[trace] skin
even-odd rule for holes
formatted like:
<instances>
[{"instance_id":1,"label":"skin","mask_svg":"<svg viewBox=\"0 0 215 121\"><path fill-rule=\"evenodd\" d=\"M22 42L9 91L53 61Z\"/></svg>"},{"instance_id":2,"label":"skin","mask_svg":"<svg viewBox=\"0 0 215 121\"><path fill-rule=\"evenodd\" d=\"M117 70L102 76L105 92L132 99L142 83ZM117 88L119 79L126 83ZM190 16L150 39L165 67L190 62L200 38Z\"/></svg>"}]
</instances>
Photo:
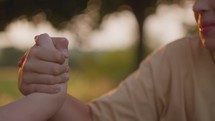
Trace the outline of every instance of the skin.
<instances>
[{"instance_id":1,"label":"skin","mask_svg":"<svg viewBox=\"0 0 215 121\"><path fill-rule=\"evenodd\" d=\"M20 86L20 91L25 95L30 94L30 92L39 92L52 93L56 93L56 90L59 90L59 87L54 84L62 83L66 82L68 80L69 76L68 72L69 70L68 61L69 60L64 57L68 58L68 50L61 49L60 50L61 46L67 46L68 44L67 40L64 38L52 38L52 39L54 46L52 47L48 44L47 47L39 46L37 45L39 44L43 45L43 38L40 39L35 40L36 44L31 48L31 51L28 58L23 71L24 72L23 76L23 80L24 80ZM59 43L63 43L63 45L59 44ZM55 48L59 48L59 50L57 49ZM36 82L38 83L33 83Z\"/></svg>"},{"instance_id":2,"label":"skin","mask_svg":"<svg viewBox=\"0 0 215 121\"><path fill-rule=\"evenodd\" d=\"M66 81L68 80L68 76L63 77L65 78L57 79L60 78L62 74L63 75L68 75L68 73L67 69L65 65L68 65L67 60L68 57L63 54L62 55L61 49L57 50L53 43L51 39L47 34L44 34L39 36L35 39L37 44L33 47L33 53L38 50L42 50L48 52L46 53L40 54L37 56L29 56L29 60L33 59L35 63L33 64L32 64L27 61L26 65L24 67L24 71L25 71L24 75L25 83L23 83L20 86L23 93L27 93L28 92L24 90L28 90L30 89L33 93L30 94L14 102L1 107L0 108L0 120L3 121L45 121L47 120L55 114L62 106L67 96L66 92L67 86ZM45 69L41 70L42 73L45 72L49 72L49 74L58 74L54 78L52 77L56 84L54 85L49 85L52 87L52 91L56 93L52 94L48 93L40 93L36 90L41 90L42 92L44 86L37 88L35 88L34 84L28 86L29 83L32 83L29 81L27 81L26 75L36 75L35 71L36 72L40 71L39 67L35 67L35 65L40 67L44 67L36 64L46 64L44 63L37 63L39 60L36 61L35 58L38 58L46 60L46 61L51 60L52 66L57 65L59 65L55 67L58 67L58 71L52 71L49 69ZM40 78L39 82L43 80L43 78L49 79L50 77L45 74L40 74L38 78ZM45 54L48 54L49 52L49 56L50 57L46 58ZM66 49L67 51L67 46L63 45L62 47ZM34 73L27 73L32 70L34 70ZM46 83L50 83L47 79ZM57 54L50 54L55 52ZM57 60L53 62L52 60ZM34 69L32 66L33 65Z\"/></svg>"},{"instance_id":3,"label":"skin","mask_svg":"<svg viewBox=\"0 0 215 121\"><path fill-rule=\"evenodd\" d=\"M213 58L215 58L215 39L214 41L215 35L215 4L214 0L195 0L193 7L193 10L196 21L198 25L201 42L202 42L203 46L207 48L211 53ZM92 120L91 115L90 108L85 104L79 101L73 97L69 95L67 95L63 105L57 114L53 117L52 116L52 121L62 121L60 120L67 121L90 121ZM25 92L24 94L29 94L34 92L35 90L30 87L30 85L34 85L34 89L35 87L36 91L46 93L46 92L50 93L54 93L53 89L54 90L55 90L52 84L57 84L58 81L49 82L47 81L38 81L41 80L48 80L44 77L40 78L35 75L30 74L35 73L34 66L32 66L32 69L27 72L24 72L27 79L28 78L36 78L36 80L31 80L28 86L24 84L28 81L24 80L23 84L24 85L19 88ZM35 57L40 54L36 52L35 53L31 53L32 59L28 61L32 63L37 62L39 64L43 62L44 63L41 59ZM48 68L52 68L52 64L51 63L49 64L45 64L44 67ZM46 73L53 76L53 74L49 71L51 70L46 70L46 72L39 72L42 73ZM50 83L50 85L46 85L46 88L43 88L42 84L43 85L48 83ZM53 61L55 61L54 58Z\"/></svg>"},{"instance_id":4,"label":"skin","mask_svg":"<svg viewBox=\"0 0 215 121\"><path fill-rule=\"evenodd\" d=\"M65 42L63 38L59 39L60 38L52 38L52 40L55 46L55 48L51 48L51 52L49 48L43 48L36 46L39 43L43 42L43 39L39 40L41 41L36 41L36 44L32 47L27 61L24 68L23 73L23 78L24 78L22 82L19 86L20 91L25 95L31 95L32 93L39 92L53 94L55 94L58 89L60 92L58 84L65 83L65 80L69 79L68 78L68 73L64 73L69 71L68 70L68 59L64 60L64 56L68 57L68 52L63 50L59 50L65 53L63 57L59 52L57 48L61 48L60 47L64 41ZM65 100L61 100L63 105L62 106L55 115L49 116L50 117L49 121L79 121L77 120L86 121L91 121L90 110L87 104L85 104L71 96L67 94L63 99Z\"/></svg>"},{"instance_id":5,"label":"skin","mask_svg":"<svg viewBox=\"0 0 215 121\"><path fill-rule=\"evenodd\" d=\"M211 51L213 59L215 60L215 39L214 41L215 35L215 4L214 0L195 0L195 2L193 8L194 15L199 29L199 33L202 43L207 49Z\"/></svg>"}]
</instances>

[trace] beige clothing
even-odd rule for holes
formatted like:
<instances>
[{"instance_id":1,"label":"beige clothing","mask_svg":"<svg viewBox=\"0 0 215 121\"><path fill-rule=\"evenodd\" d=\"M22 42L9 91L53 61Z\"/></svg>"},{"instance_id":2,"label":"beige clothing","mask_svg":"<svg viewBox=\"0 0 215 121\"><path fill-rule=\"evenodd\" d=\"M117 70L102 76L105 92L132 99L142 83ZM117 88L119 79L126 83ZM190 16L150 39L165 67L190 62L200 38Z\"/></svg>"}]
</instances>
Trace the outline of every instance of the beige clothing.
<instances>
[{"instance_id":1,"label":"beige clothing","mask_svg":"<svg viewBox=\"0 0 215 121\"><path fill-rule=\"evenodd\" d=\"M160 49L154 53L150 55L147 59L143 61L139 69L125 80L119 87L110 93L91 103L90 106L92 110L94 121L215 121L215 66L213 62L212 57L209 51L203 47L199 39L195 38L187 38L185 39L177 40Z\"/></svg>"}]
</instances>

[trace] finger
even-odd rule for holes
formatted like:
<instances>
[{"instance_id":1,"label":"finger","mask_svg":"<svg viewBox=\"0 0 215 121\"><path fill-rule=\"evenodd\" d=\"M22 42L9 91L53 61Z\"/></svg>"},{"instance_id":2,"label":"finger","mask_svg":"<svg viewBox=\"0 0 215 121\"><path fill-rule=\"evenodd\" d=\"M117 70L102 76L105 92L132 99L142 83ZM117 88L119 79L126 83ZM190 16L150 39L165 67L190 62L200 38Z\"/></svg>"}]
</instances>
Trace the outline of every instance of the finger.
<instances>
[{"instance_id":1,"label":"finger","mask_svg":"<svg viewBox=\"0 0 215 121\"><path fill-rule=\"evenodd\" d=\"M31 63L30 60L26 62L24 68L24 72L32 72L36 73L45 74L58 75L64 73L67 69L68 71L68 65L67 63L61 64L63 65L59 64L50 62L38 60L35 60L34 63Z\"/></svg>"},{"instance_id":2,"label":"finger","mask_svg":"<svg viewBox=\"0 0 215 121\"><path fill-rule=\"evenodd\" d=\"M54 44L55 48L61 51L61 53L62 51L65 56L66 57L70 56L69 55L68 50L68 40L66 38L60 37L53 37L51 38Z\"/></svg>"},{"instance_id":3,"label":"finger","mask_svg":"<svg viewBox=\"0 0 215 121\"><path fill-rule=\"evenodd\" d=\"M30 60L32 58L33 59L37 58L35 59L40 59L45 61L54 62L61 64L65 61L65 57L61 52L56 49L51 49L45 48L38 46L37 46L33 48L32 47L29 57Z\"/></svg>"},{"instance_id":4,"label":"finger","mask_svg":"<svg viewBox=\"0 0 215 121\"><path fill-rule=\"evenodd\" d=\"M41 84L52 85L56 84L63 83L67 82L69 79L69 74L70 73L66 72L60 75L56 76L45 74L41 74L29 72L26 72L24 75L23 80L24 78L24 83L29 84Z\"/></svg>"},{"instance_id":5,"label":"finger","mask_svg":"<svg viewBox=\"0 0 215 121\"><path fill-rule=\"evenodd\" d=\"M40 93L47 93L54 94L59 92L60 90L60 89L59 85L50 85L38 84L34 84L26 85L28 84L23 84L22 86L21 84L20 90L22 93L22 94L26 95L37 92Z\"/></svg>"},{"instance_id":6,"label":"finger","mask_svg":"<svg viewBox=\"0 0 215 121\"><path fill-rule=\"evenodd\" d=\"M48 34L44 33L45 34L41 34L35 37L36 46L37 45L42 47L46 47L50 49L55 49L55 47L52 40Z\"/></svg>"}]
</instances>

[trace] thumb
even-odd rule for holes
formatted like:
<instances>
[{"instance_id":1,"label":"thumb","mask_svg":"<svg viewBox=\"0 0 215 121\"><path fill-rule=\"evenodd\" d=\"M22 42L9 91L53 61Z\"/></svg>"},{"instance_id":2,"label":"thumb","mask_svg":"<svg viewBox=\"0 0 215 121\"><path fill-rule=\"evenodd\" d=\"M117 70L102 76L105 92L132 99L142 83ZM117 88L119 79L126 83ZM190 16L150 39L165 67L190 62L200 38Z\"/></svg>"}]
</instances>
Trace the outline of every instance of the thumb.
<instances>
[{"instance_id":1,"label":"thumb","mask_svg":"<svg viewBox=\"0 0 215 121\"><path fill-rule=\"evenodd\" d=\"M60 37L53 37L51 38L54 44L55 48L62 52L66 58L67 57L69 56L68 49L68 40L66 38Z\"/></svg>"},{"instance_id":2,"label":"thumb","mask_svg":"<svg viewBox=\"0 0 215 121\"><path fill-rule=\"evenodd\" d=\"M43 47L50 48L51 49L55 49L54 42L53 44L52 40L48 34L44 33L45 34L41 34L35 37L36 46L37 45Z\"/></svg>"}]
</instances>

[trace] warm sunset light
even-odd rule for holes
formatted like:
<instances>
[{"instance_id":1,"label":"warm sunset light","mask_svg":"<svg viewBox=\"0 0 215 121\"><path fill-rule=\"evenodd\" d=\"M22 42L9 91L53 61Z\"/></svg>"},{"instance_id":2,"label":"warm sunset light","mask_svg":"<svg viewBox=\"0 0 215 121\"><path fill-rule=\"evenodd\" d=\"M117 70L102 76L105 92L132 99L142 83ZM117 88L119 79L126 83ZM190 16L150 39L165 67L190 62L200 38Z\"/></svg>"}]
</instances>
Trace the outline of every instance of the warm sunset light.
<instances>
[{"instance_id":1,"label":"warm sunset light","mask_svg":"<svg viewBox=\"0 0 215 121\"><path fill-rule=\"evenodd\" d=\"M166 44L172 41L183 37L187 35L187 30L184 26L184 25L195 26L195 20L193 16L192 8L192 4L186 4L188 5L183 8L182 8L176 5L166 6L168 5L161 5L157 8L156 13L148 17L148 18L145 23L145 31L147 38L148 43L150 47L155 48L156 48L161 45Z\"/></svg>"},{"instance_id":2,"label":"warm sunset light","mask_svg":"<svg viewBox=\"0 0 215 121\"><path fill-rule=\"evenodd\" d=\"M122 10L108 14L103 17L100 25L96 29L91 26L97 22L92 16L96 16L96 14L91 11L79 15L79 14L64 23L64 26L60 29L55 28L42 12L32 17L34 19L30 20L25 17L17 18L6 26L4 30L0 32L0 36L1 40L0 45L0 57L1 55L0 64L0 73L2 74L0 80L0 98L4 98L0 102L0 106L12 102L22 96L17 87L17 63L26 49L30 48L34 43L34 36L43 33L47 33L51 36L58 36L65 37L69 40L70 58L69 60L71 68L71 81L69 81L68 92L76 96L82 100L87 101L104 93L115 86L127 76L130 72L134 70L134 66L137 66L136 57L138 57L137 45L139 41L139 34L138 27L139 25L135 17L135 14L128 10ZM191 5L189 4L183 8L178 5L162 5L158 6L154 14L147 17L143 27L145 39L144 41L148 49L155 49L162 45L184 36L188 33L184 25L194 26L195 22L193 16Z\"/></svg>"},{"instance_id":3,"label":"warm sunset light","mask_svg":"<svg viewBox=\"0 0 215 121\"><path fill-rule=\"evenodd\" d=\"M144 28L147 38L149 46L153 48L167 43L178 38L182 37L186 35L186 31L183 27L184 22L185 23L190 25L194 25L194 20L192 16L192 10L190 5L183 8L176 5L166 6L168 5L162 5L157 8L157 12L149 17L148 18L145 23L145 28ZM135 19L131 12L125 11L122 12L114 13L106 17L98 30L92 32L88 35L85 38L88 44L88 50L94 49L97 50L104 50L111 49L124 48L129 46L134 43L137 38L137 24ZM41 33L47 33L53 36L64 36L70 40L70 48L73 48L75 45L75 36L69 29L59 31L52 26L49 22L45 20L42 22L36 25L29 21L25 19L19 19L8 25L5 31L1 32L0 35L1 40L0 47L11 46L23 49L29 48L34 42L34 36Z\"/></svg>"}]
</instances>

